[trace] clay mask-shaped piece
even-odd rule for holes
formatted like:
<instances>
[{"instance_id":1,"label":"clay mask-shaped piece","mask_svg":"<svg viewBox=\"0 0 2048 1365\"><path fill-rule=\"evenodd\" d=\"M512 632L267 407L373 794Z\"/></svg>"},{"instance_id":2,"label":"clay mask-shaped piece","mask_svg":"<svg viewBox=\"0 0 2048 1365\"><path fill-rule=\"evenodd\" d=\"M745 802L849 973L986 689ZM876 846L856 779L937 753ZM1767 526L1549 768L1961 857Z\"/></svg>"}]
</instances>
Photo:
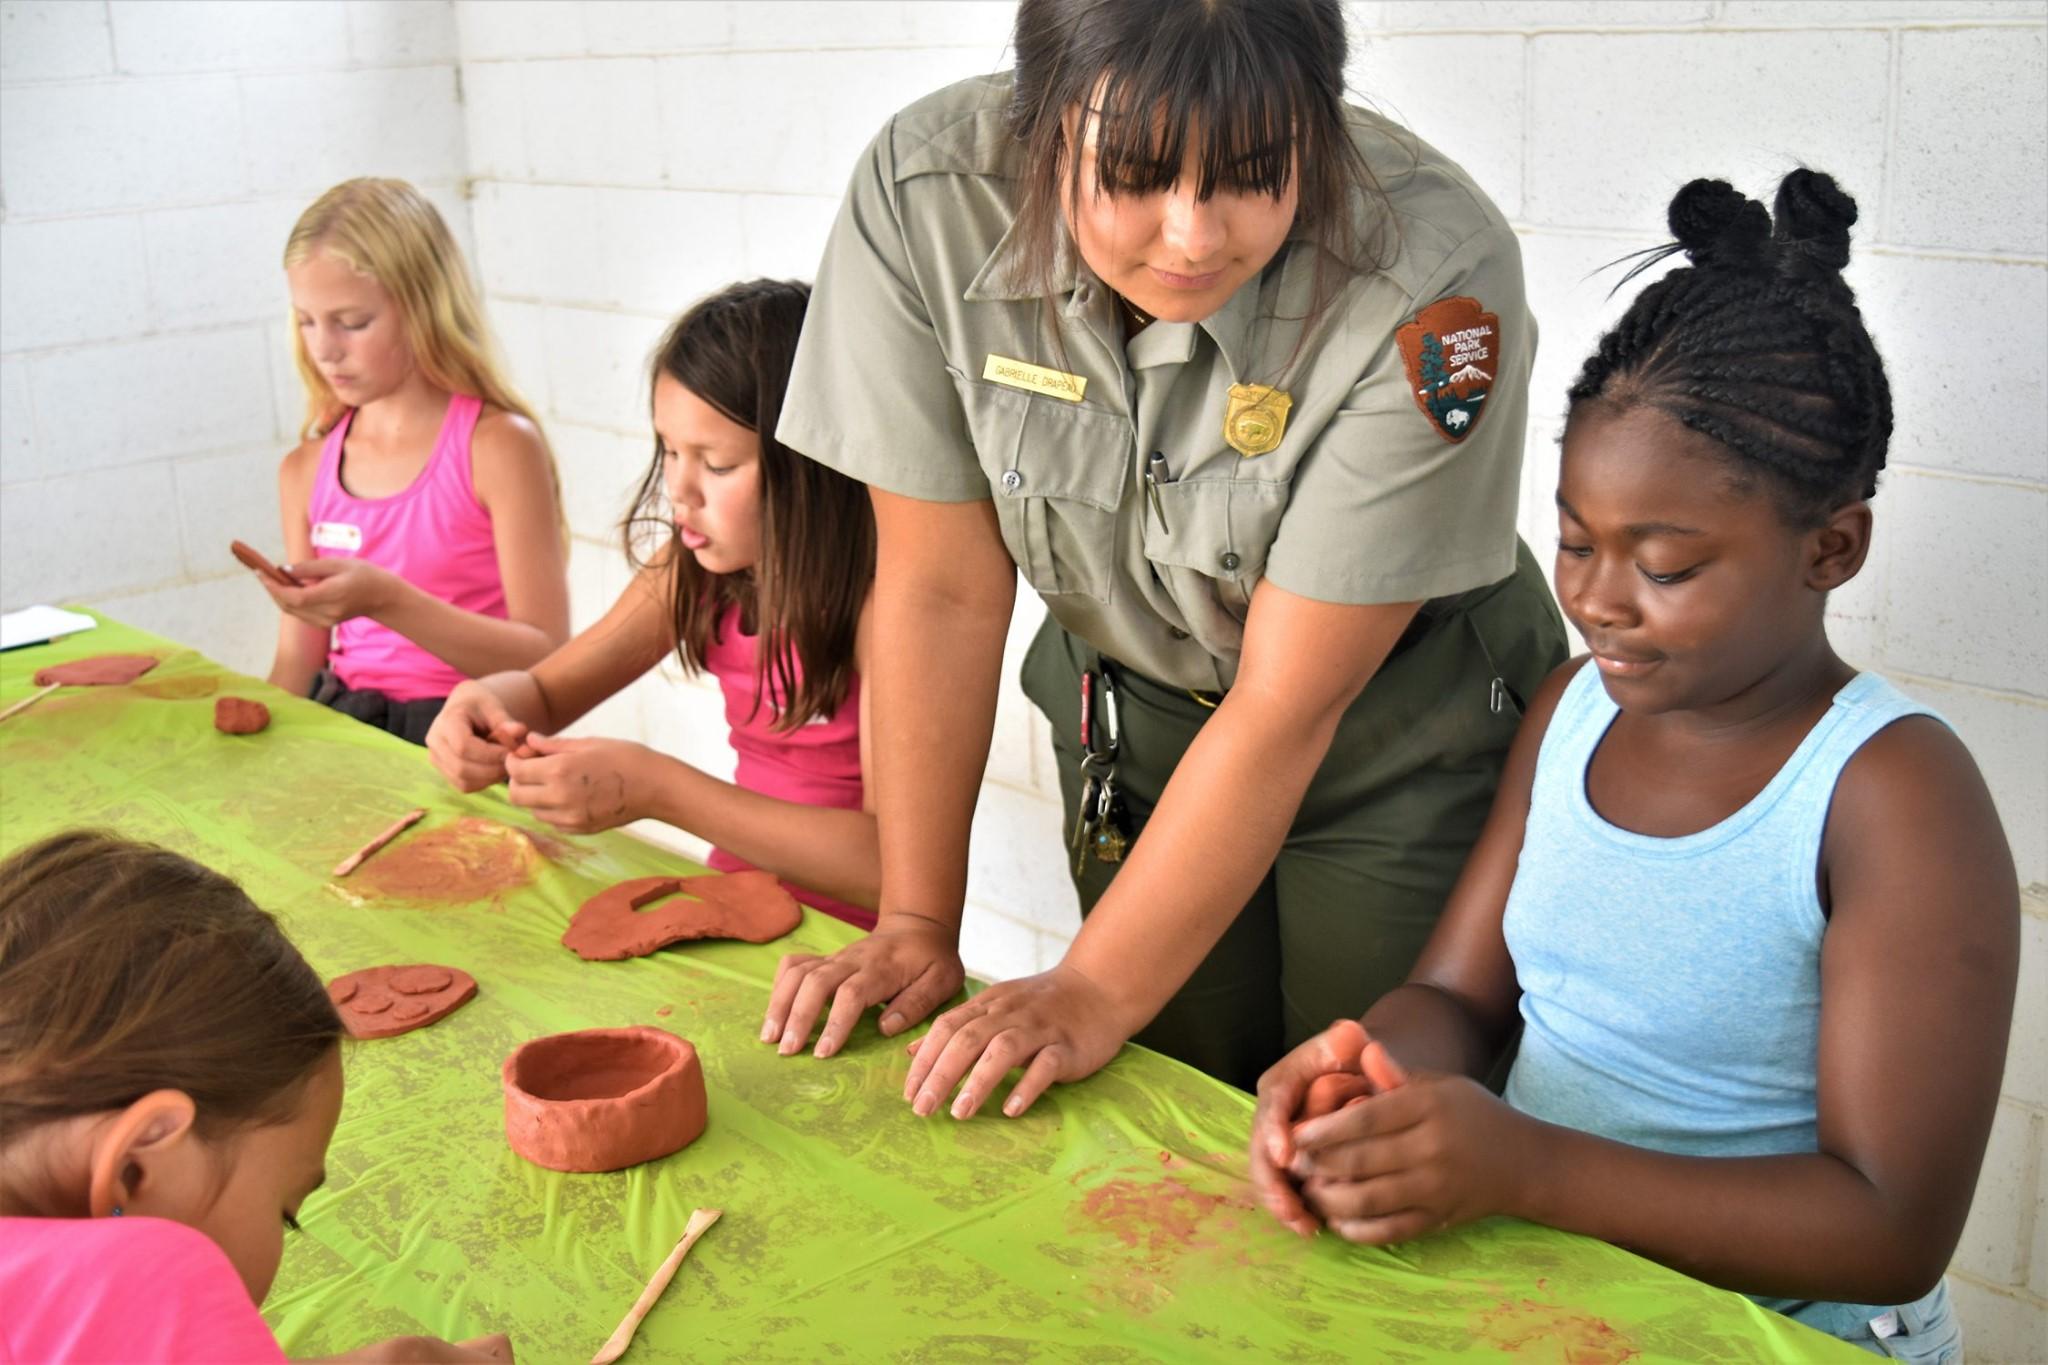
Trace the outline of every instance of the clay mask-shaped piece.
<instances>
[{"instance_id":1,"label":"clay mask-shaped piece","mask_svg":"<svg viewBox=\"0 0 2048 1365\"><path fill-rule=\"evenodd\" d=\"M708 1117L702 1065L693 1044L659 1028L589 1029L539 1038L517 1049L502 1066L507 1141L515 1152L538 1165L558 1171L593 1172L616 1170L669 1155L701 1136Z\"/></svg>"},{"instance_id":2,"label":"clay mask-shaped piece","mask_svg":"<svg viewBox=\"0 0 2048 1365\"><path fill-rule=\"evenodd\" d=\"M54 683L69 686L104 685L127 685L157 666L160 661L157 657L145 655L102 655L50 666L37 671L33 680L38 687Z\"/></svg>"},{"instance_id":3,"label":"clay mask-shaped piece","mask_svg":"<svg viewBox=\"0 0 2048 1365\"><path fill-rule=\"evenodd\" d=\"M441 1020L477 994L477 982L467 973L455 968L429 964L375 966L350 973L332 980L326 988L350 1036L359 1039L391 1038Z\"/></svg>"},{"instance_id":4,"label":"clay mask-shaped piece","mask_svg":"<svg viewBox=\"0 0 2048 1365\"><path fill-rule=\"evenodd\" d=\"M679 941L704 938L731 938L763 944L790 932L802 921L799 905L770 873L746 871L728 874L687 877L648 877L622 882L586 901L573 917L561 941L585 960L619 960L642 956ZM669 897L678 897L649 911L640 909Z\"/></svg>"}]
</instances>

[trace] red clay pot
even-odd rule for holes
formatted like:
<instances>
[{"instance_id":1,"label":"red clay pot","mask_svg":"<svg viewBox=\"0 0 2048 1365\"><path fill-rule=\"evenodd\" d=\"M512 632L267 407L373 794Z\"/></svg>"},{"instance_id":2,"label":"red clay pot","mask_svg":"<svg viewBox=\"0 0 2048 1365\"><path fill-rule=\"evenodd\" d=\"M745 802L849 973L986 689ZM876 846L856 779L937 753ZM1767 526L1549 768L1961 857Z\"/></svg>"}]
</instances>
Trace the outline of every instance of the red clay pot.
<instances>
[{"instance_id":1,"label":"red clay pot","mask_svg":"<svg viewBox=\"0 0 2048 1365\"><path fill-rule=\"evenodd\" d=\"M506 1134L513 1151L540 1166L565 1172L600 1172L621 1169L669 1155L699 1137L707 1122L707 1100L701 1064L693 1044L661 1029L645 1027L567 1032L535 1039L515 1051L503 1064Z\"/></svg>"}]
</instances>

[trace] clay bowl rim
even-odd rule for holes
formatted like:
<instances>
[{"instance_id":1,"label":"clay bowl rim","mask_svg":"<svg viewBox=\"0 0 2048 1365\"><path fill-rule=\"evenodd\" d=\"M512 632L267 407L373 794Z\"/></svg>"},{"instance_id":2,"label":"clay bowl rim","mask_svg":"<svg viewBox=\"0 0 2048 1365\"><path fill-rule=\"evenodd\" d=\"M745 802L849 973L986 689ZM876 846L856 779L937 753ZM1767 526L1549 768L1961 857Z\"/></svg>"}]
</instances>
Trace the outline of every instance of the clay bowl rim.
<instances>
[{"instance_id":1,"label":"clay bowl rim","mask_svg":"<svg viewBox=\"0 0 2048 1365\"><path fill-rule=\"evenodd\" d=\"M695 1047L689 1040L667 1030L644 1025L569 1030L533 1038L513 1050L501 1067L503 1085L507 1092L536 1105L621 1105L682 1073ZM668 1062L632 1089L613 1095L570 1098L551 1098L535 1093L519 1083L516 1073L520 1060L532 1049L570 1039L585 1040L619 1036L656 1039L655 1046L668 1050Z\"/></svg>"}]
</instances>

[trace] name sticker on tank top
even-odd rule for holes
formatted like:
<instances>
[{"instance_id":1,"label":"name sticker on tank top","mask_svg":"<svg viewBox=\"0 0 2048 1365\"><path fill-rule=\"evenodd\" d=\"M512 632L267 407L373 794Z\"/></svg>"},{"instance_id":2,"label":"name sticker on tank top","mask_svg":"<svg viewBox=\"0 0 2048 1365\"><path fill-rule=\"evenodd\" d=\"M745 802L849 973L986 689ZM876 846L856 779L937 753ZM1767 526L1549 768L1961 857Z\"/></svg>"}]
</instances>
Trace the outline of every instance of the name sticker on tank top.
<instances>
[{"instance_id":1,"label":"name sticker on tank top","mask_svg":"<svg viewBox=\"0 0 2048 1365\"><path fill-rule=\"evenodd\" d=\"M363 538L361 528L355 524L323 521L312 524L311 541L316 548L352 552L361 550Z\"/></svg>"},{"instance_id":2,"label":"name sticker on tank top","mask_svg":"<svg viewBox=\"0 0 2048 1365\"><path fill-rule=\"evenodd\" d=\"M986 360L982 378L987 381L1077 403L1082 401L1088 381L1085 377L990 353Z\"/></svg>"}]
</instances>

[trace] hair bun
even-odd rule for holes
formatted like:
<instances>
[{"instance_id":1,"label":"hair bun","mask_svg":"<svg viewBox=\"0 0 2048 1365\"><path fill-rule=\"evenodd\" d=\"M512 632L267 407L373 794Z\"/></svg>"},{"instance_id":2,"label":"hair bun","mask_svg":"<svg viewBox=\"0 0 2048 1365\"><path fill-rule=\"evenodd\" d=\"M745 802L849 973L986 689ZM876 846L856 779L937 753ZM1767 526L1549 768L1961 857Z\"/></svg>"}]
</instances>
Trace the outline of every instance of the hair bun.
<instances>
[{"instance_id":1,"label":"hair bun","mask_svg":"<svg viewBox=\"0 0 2048 1365\"><path fill-rule=\"evenodd\" d=\"M1784 177L1776 194L1774 238L1784 247L1828 270L1840 272L1850 259L1849 229L1859 218L1856 202L1828 174L1800 167Z\"/></svg>"},{"instance_id":2,"label":"hair bun","mask_svg":"<svg viewBox=\"0 0 2048 1365\"><path fill-rule=\"evenodd\" d=\"M1721 264L1752 260L1759 256L1770 237L1772 221L1762 205L1740 193L1724 180L1696 179L1685 185L1672 200L1666 217L1674 238L1696 265Z\"/></svg>"}]
</instances>

